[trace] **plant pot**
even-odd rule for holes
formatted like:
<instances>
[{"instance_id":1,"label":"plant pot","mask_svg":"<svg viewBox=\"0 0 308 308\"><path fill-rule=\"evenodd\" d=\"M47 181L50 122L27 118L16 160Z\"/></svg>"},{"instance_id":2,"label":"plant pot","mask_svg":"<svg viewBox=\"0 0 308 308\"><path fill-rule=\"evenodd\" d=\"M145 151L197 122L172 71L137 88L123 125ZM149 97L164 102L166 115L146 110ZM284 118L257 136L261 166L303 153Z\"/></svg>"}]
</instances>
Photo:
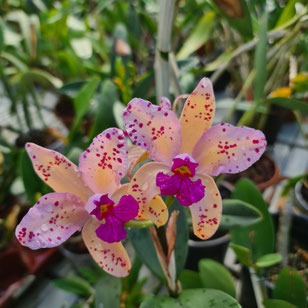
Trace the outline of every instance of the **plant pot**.
<instances>
[{"instance_id":1,"label":"plant pot","mask_svg":"<svg viewBox=\"0 0 308 308\"><path fill-rule=\"evenodd\" d=\"M190 238L188 241L188 253L185 268L191 270L198 271L198 265L199 261L203 258L210 258L215 260L221 263L223 263L229 243L230 243L230 237L228 233L220 231L217 231L212 238L206 240L202 240L194 236L192 232L190 234Z\"/></svg>"},{"instance_id":2,"label":"plant pot","mask_svg":"<svg viewBox=\"0 0 308 308\"><path fill-rule=\"evenodd\" d=\"M272 158L267 154L263 154L259 160L256 163L246 170L237 174L229 174L225 176L225 180L233 185L241 178L247 178L253 181L257 185L261 192L262 192L267 188L278 183L278 182L284 178L280 176L280 171L278 166Z\"/></svg>"}]
</instances>

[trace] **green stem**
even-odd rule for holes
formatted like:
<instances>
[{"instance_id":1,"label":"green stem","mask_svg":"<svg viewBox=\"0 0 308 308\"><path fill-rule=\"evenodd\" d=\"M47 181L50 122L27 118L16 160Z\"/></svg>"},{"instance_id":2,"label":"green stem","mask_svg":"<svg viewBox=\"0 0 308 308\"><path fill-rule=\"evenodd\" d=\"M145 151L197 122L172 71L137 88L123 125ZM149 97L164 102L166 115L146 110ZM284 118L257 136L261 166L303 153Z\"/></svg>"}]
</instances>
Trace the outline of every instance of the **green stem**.
<instances>
[{"instance_id":1,"label":"green stem","mask_svg":"<svg viewBox=\"0 0 308 308\"><path fill-rule=\"evenodd\" d=\"M169 195L169 197L168 195L165 201L165 203L168 209L170 208L175 198L173 195Z\"/></svg>"},{"instance_id":2,"label":"green stem","mask_svg":"<svg viewBox=\"0 0 308 308\"><path fill-rule=\"evenodd\" d=\"M147 220L143 221L140 221L132 220L130 221L125 223L125 227L130 228L148 228L146 227L154 226L153 222Z\"/></svg>"}]
</instances>

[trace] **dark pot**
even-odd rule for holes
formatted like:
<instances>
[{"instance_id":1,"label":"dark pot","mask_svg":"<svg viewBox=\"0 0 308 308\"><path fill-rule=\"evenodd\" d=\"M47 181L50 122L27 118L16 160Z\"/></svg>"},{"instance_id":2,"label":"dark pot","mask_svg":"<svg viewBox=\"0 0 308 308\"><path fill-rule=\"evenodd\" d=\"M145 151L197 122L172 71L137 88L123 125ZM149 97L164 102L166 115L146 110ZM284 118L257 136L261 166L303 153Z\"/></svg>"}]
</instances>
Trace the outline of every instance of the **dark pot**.
<instances>
[{"instance_id":1,"label":"dark pot","mask_svg":"<svg viewBox=\"0 0 308 308\"><path fill-rule=\"evenodd\" d=\"M265 153L261 157L258 161L245 171L235 174L229 174L225 176L225 180L230 183L234 185L241 178L247 178L254 182L262 192L267 188L273 185L278 183L282 178L280 175L280 171L278 166L273 159L269 155Z\"/></svg>"},{"instance_id":2,"label":"dark pot","mask_svg":"<svg viewBox=\"0 0 308 308\"><path fill-rule=\"evenodd\" d=\"M223 263L230 240L230 236L224 232L218 230L213 237L208 240L201 240L199 239L191 233L188 242L188 254L185 267L187 269L198 271L198 264L201 259L205 258L209 258L217 261Z\"/></svg>"}]
</instances>

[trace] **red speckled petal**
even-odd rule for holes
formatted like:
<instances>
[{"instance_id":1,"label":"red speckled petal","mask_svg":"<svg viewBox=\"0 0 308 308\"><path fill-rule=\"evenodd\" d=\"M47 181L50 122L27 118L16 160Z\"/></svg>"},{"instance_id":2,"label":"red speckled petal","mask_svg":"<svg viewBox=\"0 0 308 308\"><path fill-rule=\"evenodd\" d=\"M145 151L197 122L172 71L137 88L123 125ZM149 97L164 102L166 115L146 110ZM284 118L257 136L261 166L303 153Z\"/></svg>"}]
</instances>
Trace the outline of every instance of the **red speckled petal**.
<instances>
[{"instance_id":1,"label":"red speckled petal","mask_svg":"<svg viewBox=\"0 0 308 308\"><path fill-rule=\"evenodd\" d=\"M214 235L219 225L221 219L222 209L222 203L220 194L216 185L214 181L210 176L206 175L198 175L193 178L193 180L201 179L202 183L205 187L205 197L198 202L191 205L190 208L192 218L194 234L199 238L204 240L209 238Z\"/></svg>"},{"instance_id":2,"label":"red speckled petal","mask_svg":"<svg viewBox=\"0 0 308 308\"><path fill-rule=\"evenodd\" d=\"M74 194L86 202L89 197L93 194L91 190L84 184L77 166L61 154L55 151L44 148L32 143L26 143L26 149L31 160L34 168L39 177L47 183L54 191L59 192L68 192Z\"/></svg>"},{"instance_id":3,"label":"red speckled petal","mask_svg":"<svg viewBox=\"0 0 308 308\"><path fill-rule=\"evenodd\" d=\"M203 78L199 83L195 90L189 96L186 101L180 118L180 122L182 130L182 144L181 153L187 153L191 155L194 146L205 130L206 131L211 125L214 117L215 111L215 100L212 86L211 81L207 78Z\"/></svg>"},{"instance_id":4,"label":"red speckled petal","mask_svg":"<svg viewBox=\"0 0 308 308\"><path fill-rule=\"evenodd\" d=\"M47 248L58 246L69 238L74 233L81 230L81 228L90 217L84 208L84 203L75 195L68 193L51 193L43 196L38 201L28 212L23 218L17 227L15 233L17 238L21 244L32 249Z\"/></svg>"},{"instance_id":5,"label":"red speckled petal","mask_svg":"<svg viewBox=\"0 0 308 308\"><path fill-rule=\"evenodd\" d=\"M202 137L198 141L193 151L193 157L199 164L197 169L199 173L204 172L211 175L216 176L222 173L238 173L248 168L259 159L265 150L266 146L266 142L264 134L261 131L246 127L235 127L230 124L223 123L214 126L204 133Z\"/></svg>"},{"instance_id":6,"label":"red speckled petal","mask_svg":"<svg viewBox=\"0 0 308 308\"><path fill-rule=\"evenodd\" d=\"M141 147L134 145L130 145L128 148L128 164L127 177L129 177L130 178L136 165L149 157L149 152Z\"/></svg>"},{"instance_id":7,"label":"red speckled petal","mask_svg":"<svg viewBox=\"0 0 308 308\"><path fill-rule=\"evenodd\" d=\"M171 104L170 100L166 97L161 97L160 104L160 105L162 108L170 110L171 108Z\"/></svg>"},{"instance_id":8,"label":"red speckled petal","mask_svg":"<svg viewBox=\"0 0 308 308\"><path fill-rule=\"evenodd\" d=\"M128 161L127 156L127 146L123 132L119 129L115 128L111 128L104 131L93 139L93 141L87 150L80 155L79 164L79 169L81 172L84 182L96 193L112 193L115 189L119 187L121 178L126 174Z\"/></svg>"},{"instance_id":9,"label":"red speckled petal","mask_svg":"<svg viewBox=\"0 0 308 308\"><path fill-rule=\"evenodd\" d=\"M178 154L181 146L181 130L179 122L174 112L152 104L150 102L136 98L130 102L125 110L124 109L123 116L124 124L130 138L135 144L149 151L151 159L157 161L168 163Z\"/></svg>"},{"instance_id":10,"label":"red speckled petal","mask_svg":"<svg viewBox=\"0 0 308 308\"><path fill-rule=\"evenodd\" d=\"M124 277L128 275L131 266L129 258L126 251L121 242L112 243L108 243L103 241L97 237L96 233L96 229L100 226L100 222L94 218L91 218L85 225L82 232L83 239L91 255L98 265L104 270L110 274L117 277Z\"/></svg>"},{"instance_id":11,"label":"red speckled petal","mask_svg":"<svg viewBox=\"0 0 308 308\"><path fill-rule=\"evenodd\" d=\"M156 185L156 178L157 174L161 171L165 173L170 172L170 167L162 163L155 163L148 163L141 167L135 174L131 182L128 190L128 194L132 195L139 203L139 211L138 215L135 219L141 220L148 219L152 221L158 226L164 225L168 218L168 211L164 202L161 202L158 197L153 200L155 196L160 194L160 189Z\"/></svg>"}]
</instances>

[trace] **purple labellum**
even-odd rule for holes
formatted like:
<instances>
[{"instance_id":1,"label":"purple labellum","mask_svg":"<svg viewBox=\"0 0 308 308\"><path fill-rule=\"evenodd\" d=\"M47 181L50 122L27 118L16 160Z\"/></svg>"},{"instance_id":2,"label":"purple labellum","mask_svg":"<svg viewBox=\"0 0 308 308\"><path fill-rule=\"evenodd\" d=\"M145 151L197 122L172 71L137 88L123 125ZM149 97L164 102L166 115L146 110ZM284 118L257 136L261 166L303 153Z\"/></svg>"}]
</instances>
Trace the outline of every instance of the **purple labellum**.
<instances>
[{"instance_id":1,"label":"purple labellum","mask_svg":"<svg viewBox=\"0 0 308 308\"><path fill-rule=\"evenodd\" d=\"M96 207L89 213L95 216L99 220L103 222L96 230L97 236L102 240L109 243L119 242L125 238L127 233L124 227L124 223L129 221L133 219L137 216L139 208L138 202L130 195L126 195L122 196L117 205L105 194L100 196L94 200L91 200Z\"/></svg>"},{"instance_id":2,"label":"purple labellum","mask_svg":"<svg viewBox=\"0 0 308 308\"><path fill-rule=\"evenodd\" d=\"M175 195L178 201L184 206L188 206L201 200L204 196L204 192L205 186L202 184L200 179L193 181L191 179L195 174L195 170L198 165L188 154L181 154L173 159L173 164L171 170L173 175L164 174L163 172L158 172L156 179L156 184L160 189L162 195Z\"/></svg>"}]
</instances>

